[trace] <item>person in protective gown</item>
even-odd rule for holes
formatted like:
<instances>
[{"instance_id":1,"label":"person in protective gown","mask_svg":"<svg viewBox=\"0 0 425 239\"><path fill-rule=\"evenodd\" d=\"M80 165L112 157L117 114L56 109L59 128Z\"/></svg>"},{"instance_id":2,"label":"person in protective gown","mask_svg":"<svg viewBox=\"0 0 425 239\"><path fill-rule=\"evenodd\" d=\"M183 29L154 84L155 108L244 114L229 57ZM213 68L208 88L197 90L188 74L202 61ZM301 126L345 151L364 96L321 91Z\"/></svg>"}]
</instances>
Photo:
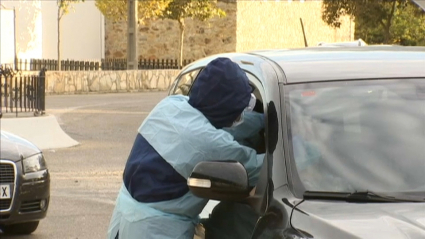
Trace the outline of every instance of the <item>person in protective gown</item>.
<instances>
[{"instance_id":1,"label":"person in protective gown","mask_svg":"<svg viewBox=\"0 0 425 239\"><path fill-rule=\"evenodd\" d=\"M263 115L254 112L243 114L244 110L248 107L251 100L251 89L246 74L238 65L227 58L217 58L209 63L201 72L192 87L189 97L180 95L167 97L157 104L138 129L138 133L124 169L123 178L123 183L119 192L108 230L108 239L167 239L171 238L192 239L194 235L195 227L199 220L199 215L209 200L194 196L188 189L187 180L196 164L202 161L219 160L236 160L243 164L248 173L250 186L255 186L262 164L264 155L258 155L254 149L239 144L230 133L222 129L242 123L244 118L249 122L258 122L256 126L258 132L264 125ZM239 137L243 137L244 132L233 133Z\"/></svg>"}]
</instances>

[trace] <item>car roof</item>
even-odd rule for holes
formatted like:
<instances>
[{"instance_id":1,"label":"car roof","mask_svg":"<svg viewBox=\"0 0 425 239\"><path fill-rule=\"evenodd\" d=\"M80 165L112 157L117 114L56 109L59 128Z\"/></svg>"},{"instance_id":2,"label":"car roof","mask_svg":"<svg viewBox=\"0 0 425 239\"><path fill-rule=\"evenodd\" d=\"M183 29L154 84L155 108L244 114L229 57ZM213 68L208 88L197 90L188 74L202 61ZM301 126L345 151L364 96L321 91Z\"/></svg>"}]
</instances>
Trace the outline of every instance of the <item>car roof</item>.
<instances>
[{"instance_id":1,"label":"car roof","mask_svg":"<svg viewBox=\"0 0 425 239\"><path fill-rule=\"evenodd\" d=\"M294 83L344 80L410 78L425 77L425 47L382 46L365 46L361 47L311 47L295 49L267 50L262 50L249 52L249 54L259 55L277 63L282 69L286 77L285 83Z\"/></svg>"},{"instance_id":2,"label":"car roof","mask_svg":"<svg viewBox=\"0 0 425 239\"><path fill-rule=\"evenodd\" d=\"M383 45L379 46L345 47L325 47L321 46L292 49L268 49L237 53L225 53L209 56L198 60L185 67L183 71L190 70L204 66L217 57L227 57L238 63L245 70L250 71L256 74L262 74L256 69L255 65L267 59L276 63L282 70L286 78L281 81L288 84L297 83L348 80L375 79L416 78L425 78L425 47L411 47ZM267 79L259 79L263 81Z\"/></svg>"},{"instance_id":3,"label":"car roof","mask_svg":"<svg viewBox=\"0 0 425 239\"><path fill-rule=\"evenodd\" d=\"M250 72L257 76L262 83L263 83L267 80L262 74L261 70L259 70L259 64L264 61L263 57L260 57L257 55L245 53L238 53L232 52L234 53L223 53L209 56L198 60L193 62L182 69L181 72L182 73L205 67L209 62L218 57L226 57L239 64L240 67L246 71Z\"/></svg>"}]
</instances>

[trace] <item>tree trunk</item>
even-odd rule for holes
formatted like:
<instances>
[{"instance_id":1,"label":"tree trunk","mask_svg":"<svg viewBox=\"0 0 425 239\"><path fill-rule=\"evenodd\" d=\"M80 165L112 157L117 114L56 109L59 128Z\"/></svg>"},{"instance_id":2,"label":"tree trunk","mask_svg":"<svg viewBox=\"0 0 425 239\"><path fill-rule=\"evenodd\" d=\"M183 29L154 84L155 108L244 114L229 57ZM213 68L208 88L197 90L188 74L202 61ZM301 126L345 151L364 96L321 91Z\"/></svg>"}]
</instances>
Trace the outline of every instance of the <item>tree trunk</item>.
<instances>
[{"instance_id":1,"label":"tree trunk","mask_svg":"<svg viewBox=\"0 0 425 239\"><path fill-rule=\"evenodd\" d=\"M134 0L127 0L128 9L127 16L128 14L127 25L127 69L130 70L137 70L138 68L138 57L139 59L138 50L138 40L137 42L138 36L138 29L137 27L138 25L137 21L138 17L138 1Z\"/></svg>"},{"instance_id":2,"label":"tree trunk","mask_svg":"<svg viewBox=\"0 0 425 239\"><path fill-rule=\"evenodd\" d=\"M58 5L57 20L57 70L60 71L61 69L61 65L60 48L60 31L61 13L61 9L60 5Z\"/></svg>"},{"instance_id":3,"label":"tree trunk","mask_svg":"<svg viewBox=\"0 0 425 239\"><path fill-rule=\"evenodd\" d=\"M387 20L387 22L384 28L384 44L386 44L390 43L391 36L390 31L392 23L393 15L394 17L395 10L397 6L397 0L393 0L393 3L391 11L389 16Z\"/></svg>"},{"instance_id":4,"label":"tree trunk","mask_svg":"<svg viewBox=\"0 0 425 239\"><path fill-rule=\"evenodd\" d=\"M184 34L185 26L184 19L180 19L178 20L180 31L179 49L180 50L179 54L179 58L178 60L179 64L179 68L182 68L183 66L183 52Z\"/></svg>"}]
</instances>

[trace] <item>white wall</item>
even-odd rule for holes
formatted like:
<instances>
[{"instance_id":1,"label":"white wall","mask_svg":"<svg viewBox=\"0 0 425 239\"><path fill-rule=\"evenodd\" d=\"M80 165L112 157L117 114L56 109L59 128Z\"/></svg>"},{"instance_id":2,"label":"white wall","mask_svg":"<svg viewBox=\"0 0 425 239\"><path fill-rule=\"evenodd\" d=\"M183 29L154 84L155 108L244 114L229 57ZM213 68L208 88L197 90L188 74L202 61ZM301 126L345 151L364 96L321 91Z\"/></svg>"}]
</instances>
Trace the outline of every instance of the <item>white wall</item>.
<instances>
[{"instance_id":1,"label":"white wall","mask_svg":"<svg viewBox=\"0 0 425 239\"><path fill-rule=\"evenodd\" d=\"M0 64L13 64L15 59L15 42L14 19L14 11L9 9L1 9L0 12Z\"/></svg>"},{"instance_id":2,"label":"white wall","mask_svg":"<svg viewBox=\"0 0 425 239\"><path fill-rule=\"evenodd\" d=\"M16 18L15 23L16 21L16 50L18 58L42 58L42 25L41 0L1 0L2 6L7 9L15 9Z\"/></svg>"},{"instance_id":3,"label":"white wall","mask_svg":"<svg viewBox=\"0 0 425 239\"><path fill-rule=\"evenodd\" d=\"M56 0L0 0L4 8L11 9L15 8L16 14L16 49L18 58L23 59L35 58L52 59L57 59L57 4ZM95 1L89 0L84 1L86 2L74 4L74 11L71 11L61 19L61 59L85 60L99 59L104 57L104 22L103 17L99 10L95 7Z\"/></svg>"},{"instance_id":4,"label":"white wall","mask_svg":"<svg viewBox=\"0 0 425 239\"><path fill-rule=\"evenodd\" d=\"M104 57L104 22L103 17L99 10L95 7L94 1L86 1L82 3L73 4L74 11L70 11L67 15L64 15L61 21L61 59L67 59L79 60L98 59ZM57 55L57 6L56 1L42 1L43 17L43 58L50 59L56 59Z\"/></svg>"},{"instance_id":5,"label":"white wall","mask_svg":"<svg viewBox=\"0 0 425 239\"><path fill-rule=\"evenodd\" d=\"M56 59L57 57L57 19L57 4L55 0L49 1L42 1L43 16L42 14L43 29L42 36L43 34L42 49L43 49L42 54L44 59ZM66 32L66 29L61 30ZM62 49L64 46L62 42Z\"/></svg>"}]
</instances>

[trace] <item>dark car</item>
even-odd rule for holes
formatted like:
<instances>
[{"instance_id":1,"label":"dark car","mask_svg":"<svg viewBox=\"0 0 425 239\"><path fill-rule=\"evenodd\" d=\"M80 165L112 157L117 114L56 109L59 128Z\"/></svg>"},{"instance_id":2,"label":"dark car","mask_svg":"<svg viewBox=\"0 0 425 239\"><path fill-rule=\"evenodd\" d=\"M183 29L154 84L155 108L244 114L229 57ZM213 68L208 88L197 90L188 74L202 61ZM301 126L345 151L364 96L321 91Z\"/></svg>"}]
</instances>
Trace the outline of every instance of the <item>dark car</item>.
<instances>
[{"instance_id":1,"label":"dark car","mask_svg":"<svg viewBox=\"0 0 425 239\"><path fill-rule=\"evenodd\" d=\"M243 166L232 159L228 161L199 162L188 181L189 188L196 196L222 201L212 212L210 220L205 220L207 236L209 228L208 223L215 220L229 236L224 235L220 238L425 238L425 47L399 47L365 46L336 48L318 47L298 49L269 50L215 55L195 62L183 69L170 89L169 94L190 94L191 86L207 63L218 56L231 58L245 71L253 88L253 92L261 102L266 121L265 136L265 158L258 185L253 189L248 187L247 174Z\"/></svg>"},{"instance_id":2,"label":"dark car","mask_svg":"<svg viewBox=\"0 0 425 239\"><path fill-rule=\"evenodd\" d=\"M22 138L7 132L1 130L0 158L0 228L4 233L19 234L29 234L35 231L39 223L46 215L49 203L50 191L50 177L43 154L34 144Z\"/></svg>"}]
</instances>

